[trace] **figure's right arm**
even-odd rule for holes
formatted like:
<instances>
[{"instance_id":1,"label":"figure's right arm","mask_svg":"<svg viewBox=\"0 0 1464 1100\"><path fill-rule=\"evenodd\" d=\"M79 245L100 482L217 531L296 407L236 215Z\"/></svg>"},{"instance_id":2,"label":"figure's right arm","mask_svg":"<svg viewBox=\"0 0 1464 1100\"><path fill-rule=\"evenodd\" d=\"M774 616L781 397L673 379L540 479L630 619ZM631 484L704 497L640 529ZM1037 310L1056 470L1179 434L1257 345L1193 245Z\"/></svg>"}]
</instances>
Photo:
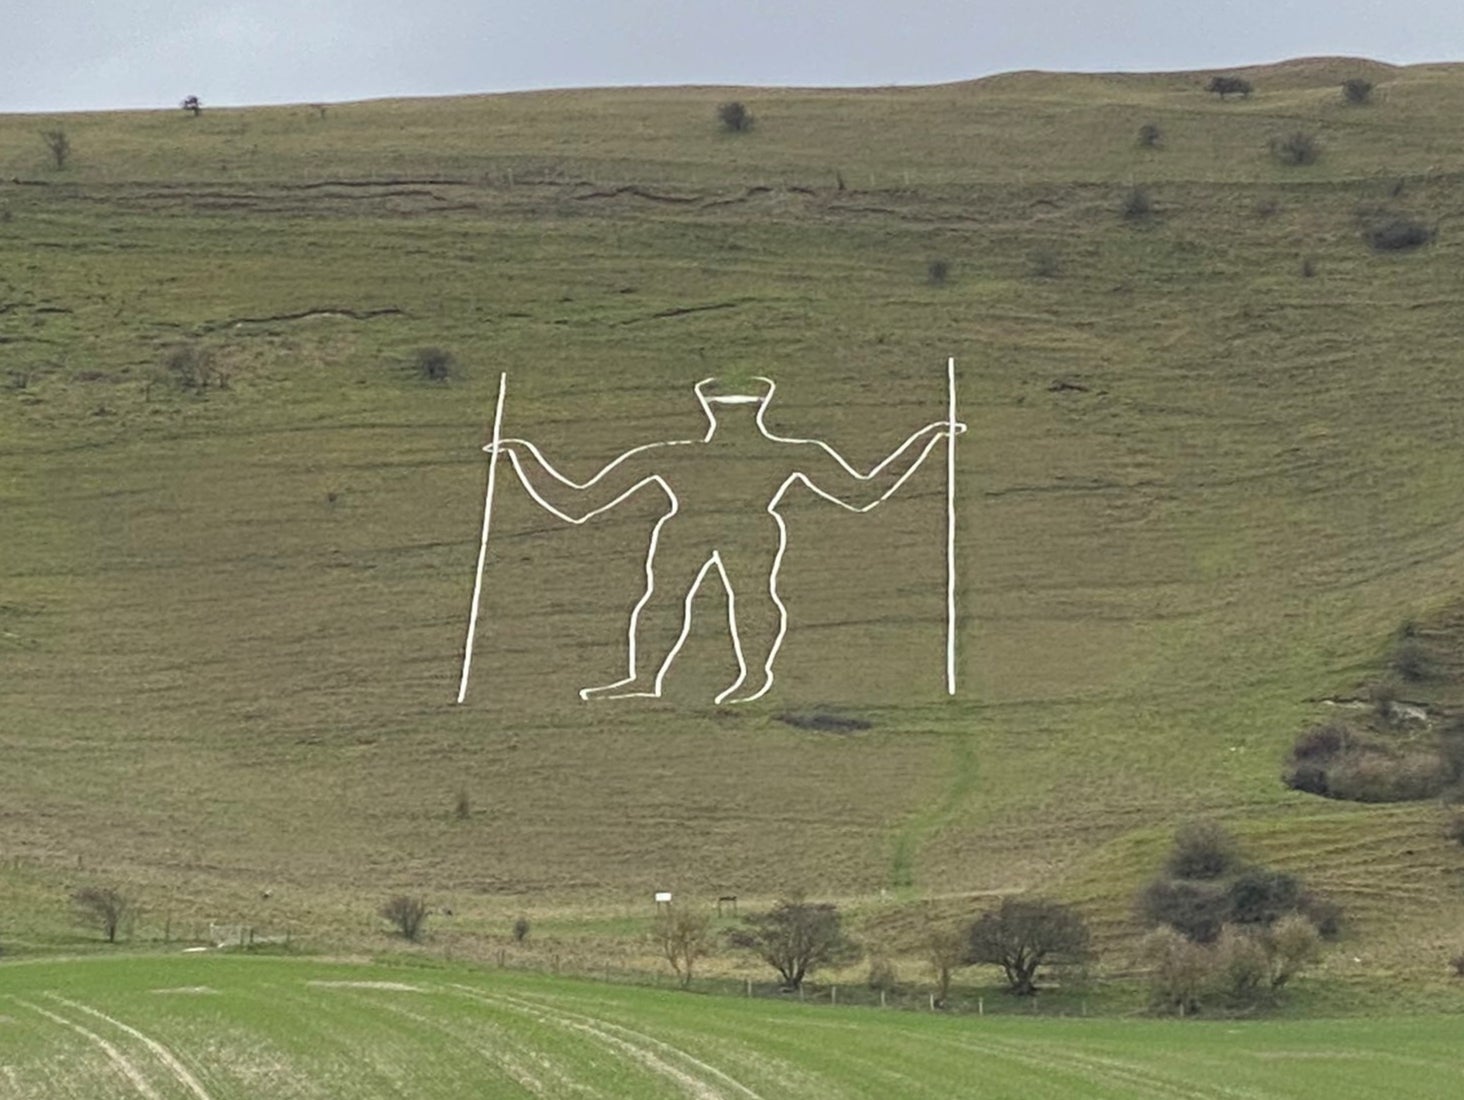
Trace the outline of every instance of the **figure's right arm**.
<instances>
[{"instance_id":1,"label":"figure's right arm","mask_svg":"<svg viewBox=\"0 0 1464 1100\"><path fill-rule=\"evenodd\" d=\"M528 493L545 509L569 522L578 524L614 506L649 483L656 482L669 493L669 489L653 470L655 452L671 444L653 444L634 449L614 460L585 482L576 482L555 468L535 445L524 439L508 438L497 443L499 454L508 458ZM494 446L490 444L485 450L491 452Z\"/></svg>"}]
</instances>

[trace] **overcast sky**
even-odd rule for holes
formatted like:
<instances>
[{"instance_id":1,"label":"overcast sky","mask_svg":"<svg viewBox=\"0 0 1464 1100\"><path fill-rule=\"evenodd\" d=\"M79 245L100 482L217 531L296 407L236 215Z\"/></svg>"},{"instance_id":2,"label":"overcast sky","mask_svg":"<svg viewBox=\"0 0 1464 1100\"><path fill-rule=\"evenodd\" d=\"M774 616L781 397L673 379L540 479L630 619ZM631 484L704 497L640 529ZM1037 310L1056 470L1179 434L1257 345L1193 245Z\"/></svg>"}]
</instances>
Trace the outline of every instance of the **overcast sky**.
<instances>
[{"instance_id":1,"label":"overcast sky","mask_svg":"<svg viewBox=\"0 0 1464 1100\"><path fill-rule=\"evenodd\" d=\"M400 0L5 0L0 27L0 112L171 106L190 93L215 106L565 87L680 83L839 86L935 83L1012 70L1163 70L1234 66L1309 55L1346 54L1399 63L1464 59L1464 2L1446 0L891 0Z\"/></svg>"}]
</instances>

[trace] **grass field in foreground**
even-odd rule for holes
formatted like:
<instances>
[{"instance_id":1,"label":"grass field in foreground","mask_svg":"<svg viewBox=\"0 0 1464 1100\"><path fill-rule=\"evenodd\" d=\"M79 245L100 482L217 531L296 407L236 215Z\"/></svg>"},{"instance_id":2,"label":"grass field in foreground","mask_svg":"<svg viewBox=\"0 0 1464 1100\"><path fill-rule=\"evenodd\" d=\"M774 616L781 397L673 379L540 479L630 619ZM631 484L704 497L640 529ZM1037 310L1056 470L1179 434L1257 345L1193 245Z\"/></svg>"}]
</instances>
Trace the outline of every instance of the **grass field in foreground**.
<instances>
[{"instance_id":1,"label":"grass field in foreground","mask_svg":"<svg viewBox=\"0 0 1464 1100\"><path fill-rule=\"evenodd\" d=\"M1443 970L1464 929L1464 851L1444 838L1438 806L1341 806L1282 789L1279 763L1295 732L1374 671L1397 624L1457 596L1464 557L1464 393L1459 366L1464 69L1316 59L1250 71L1252 98L1220 103L1199 74L1004 77L943 87L875 90L642 89L232 110L0 118L0 783L0 945L64 948L78 933L64 902L76 885L117 880L143 900L142 936L218 919L331 944L382 944L376 909L392 892L421 892L455 914L431 923L429 950L492 944L521 910L540 925L641 920L656 888L691 902L736 893L748 904L797 888L871 910L902 901L1034 890L1082 902L1110 947L1134 931L1131 903L1177 819L1206 812L1235 827L1249 855L1304 874L1348 909L1347 965L1408 981ZM501 489L472 695L452 705L477 542L485 425L500 370L510 373L507 425L584 474L632 445L701 431L690 384L707 374L774 374L773 428L827 439L866 466L944 409L944 358L954 354L960 370L960 692L943 698L943 480L932 466L868 517L800 501L782 579L792 618L774 695L741 710L710 707L732 663L717 597L707 596L663 702L586 707L574 690L618 674L653 512L643 504L580 529L551 522L510 484ZM1372 253L1359 218L1381 208L1439 226L1437 242L1413 253ZM162 366L179 343L211 353L230 386L185 393ZM873 728L850 736L793 728L777 716L821 706L864 716ZM460 367L442 386L411 375L412 352L431 343L451 350ZM1277 164L1269 141L1303 127L1324 147L1312 166ZM759 120L748 135L721 133L713 112L724 98L744 98ZM72 162L55 171L36 132L59 125L71 135ZM1374 103L1348 107L1338 84L1358 72L1375 81ZM1119 204L1135 182L1150 188L1152 216L1125 220ZM1165 132L1159 149L1135 140L1149 121Z\"/></svg>"},{"instance_id":2,"label":"grass field in foreground","mask_svg":"<svg viewBox=\"0 0 1464 1100\"><path fill-rule=\"evenodd\" d=\"M705 997L450 968L408 968L275 959L223 958L141 958L0 964L0 1095L8 1098L148 1096L157 1098L372 1097L676 1097L783 1100L807 1097L1173 1098L1439 1098L1464 1090L1456 1016L1253 1022L966 1018Z\"/></svg>"}]
</instances>

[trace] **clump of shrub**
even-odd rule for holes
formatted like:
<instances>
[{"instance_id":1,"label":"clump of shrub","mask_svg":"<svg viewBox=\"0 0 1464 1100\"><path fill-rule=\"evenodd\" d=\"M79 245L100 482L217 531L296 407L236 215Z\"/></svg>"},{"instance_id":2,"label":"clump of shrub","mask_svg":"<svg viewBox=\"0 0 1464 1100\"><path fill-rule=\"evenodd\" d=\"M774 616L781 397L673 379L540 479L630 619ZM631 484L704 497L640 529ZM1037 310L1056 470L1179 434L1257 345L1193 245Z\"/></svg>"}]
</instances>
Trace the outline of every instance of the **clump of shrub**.
<instances>
[{"instance_id":1,"label":"clump of shrub","mask_svg":"<svg viewBox=\"0 0 1464 1100\"><path fill-rule=\"evenodd\" d=\"M871 957L866 982L869 989L876 992L893 993L897 991L898 985L897 973L893 964L888 957L881 955Z\"/></svg>"},{"instance_id":2,"label":"clump of shrub","mask_svg":"<svg viewBox=\"0 0 1464 1100\"><path fill-rule=\"evenodd\" d=\"M1161 925L1146 935L1140 946L1140 958L1149 968L1149 983L1152 1009L1186 1016L1198 1011L1210 973L1210 958L1203 946L1190 940L1173 928Z\"/></svg>"},{"instance_id":3,"label":"clump of shrub","mask_svg":"<svg viewBox=\"0 0 1464 1100\"><path fill-rule=\"evenodd\" d=\"M1445 837L1464 847L1464 813L1456 812L1450 817L1445 826Z\"/></svg>"},{"instance_id":4,"label":"clump of shrub","mask_svg":"<svg viewBox=\"0 0 1464 1100\"><path fill-rule=\"evenodd\" d=\"M1394 634L1385 661L1389 674L1366 687L1367 710L1337 717L1302 731L1291 747L1282 771L1283 782L1292 789L1335 799L1372 803L1425 800L1450 791L1464 792L1464 713L1438 715L1405 700L1404 691L1421 685L1446 684L1452 678L1448 633L1436 630L1425 633L1414 620L1406 620Z\"/></svg>"},{"instance_id":5,"label":"clump of shrub","mask_svg":"<svg viewBox=\"0 0 1464 1100\"><path fill-rule=\"evenodd\" d=\"M1445 787L1437 756L1432 753L1420 751L1395 754L1373 752L1365 754L1351 764L1336 771L1332 776L1332 797L1366 803L1385 803L1427 800L1438 796Z\"/></svg>"},{"instance_id":6,"label":"clump of shrub","mask_svg":"<svg viewBox=\"0 0 1464 1100\"><path fill-rule=\"evenodd\" d=\"M1397 706L1399 699L1399 691L1397 683L1389 678L1383 678L1368 685L1366 693L1376 721L1385 726L1392 725L1397 715Z\"/></svg>"},{"instance_id":7,"label":"clump of shrub","mask_svg":"<svg viewBox=\"0 0 1464 1100\"><path fill-rule=\"evenodd\" d=\"M1219 934L1229 908L1224 886L1220 883L1177 880L1161 875L1147 883L1139 895L1139 913L1146 924L1170 928L1187 939L1199 943L1212 942Z\"/></svg>"},{"instance_id":8,"label":"clump of shrub","mask_svg":"<svg viewBox=\"0 0 1464 1100\"><path fill-rule=\"evenodd\" d=\"M1280 209L1280 201L1274 196L1269 195L1258 198L1255 202L1253 208L1255 215L1262 219L1268 219L1276 215Z\"/></svg>"},{"instance_id":9,"label":"clump of shrub","mask_svg":"<svg viewBox=\"0 0 1464 1100\"><path fill-rule=\"evenodd\" d=\"M1207 820L1194 820L1181 825L1176 833L1172 847L1165 864L1165 870L1173 878L1209 880L1218 878L1234 870L1239 860L1238 848L1232 836L1216 822Z\"/></svg>"},{"instance_id":10,"label":"clump of shrub","mask_svg":"<svg viewBox=\"0 0 1464 1100\"><path fill-rule=\"evenodd\" d=\"M943 285L948 281L951 268L949 262L943 259L932 259L927 265L927 280L932 285Z\"/></svg>"},{"instance_id":11,"label":"clump of shrub","mask_svg":"<svg viewBox=\"0 0 1464 1100\"><path fill-rule=\"evenodd\" d=\"M1041 248L1033 251L1029 256L1029 260L1031 273L1034 277L1046 279L1055 278L1061 274L1061 259L1057 251L1049 248Z\"/></svg>"},{"instance_id":12,"label":"clump of shrub","mask_svg":"<svg viewBox=\"0 0 1464 1100\"><path fill-rule=\"evenodd\" d=\"M1312 256L1307 256L1302 259L1299 270L1300 274L1303 278L1312 278L1317 274L1318 266L1316 258Z\"/></svg>"},{"instance_id":13,"label":"clump of shrub","mask_svg":"<svg viewBox=\"0 0 1464 1100\"><path fill-rule=\"evenodd\" d=\"M1143 221L1153 215L1154 207L1152 199L1147 189L1137 185L1128 189L1121 200L1120 213L1124 219L1133 222Z\"/></svg>"},{"instance_id":14,"label":"clump of shrub","mask_svg":"<svg viewBox=\"0 0 1464 1100\"><path fill-rule=\"evenodd\" d=\"M1193 823L1181 827L1161 872L1141 890L1138 900L1139 915L1148 925L1167 926L1196 943L1213 943L1227 925L1266 929L1288 914L1301 914L1324 936L1334 937L1340 929L1340 908L1310 892L1296 875L1243 861L1230 835L1214 823ZM1191 871L1191 877L1177 872Z\"/></svg>"},{"instance_id":15,"label":"clump of shrub","mask_svg":"<svg viewBox=\"0 0 1464 1100\"><path fill-rule=\"evenodd\" d=\"M1157 124L1150 122L1142 125L1138 131L1137 142L1140 147L1153 149L1161 147L1163 142L1163 133Z\"/></svg>"},{"instance_id":16,"label":"clump of shrub","mask_svg":"<svg viewBox=\"0 0 1464 1100\"><path fill-rule=\"evenodd\" d=\"M855 715L836 712L819 708L807 711L786 711L775 714L775 719L793 728L823 732L847 734L865 731L873 728L874 724L871 720Z\"/></svg>"},{"instance_id":17,"label":"clump of shrub","mask_svg":"<svg viewBox=\"0 0 1464 1100\"><path fill-rule=\"evenodd\" d=\"M1438 731L1439 752L1443 771L1446 781L1457 788L1464 780L1464 717L1456 716L1442 723Z\"/></svg>"},{"instance_id":18,"label":"clump of shrub","mask_svg":"<svg viewBox=\"0 0 1464 1100\"><path fill-rule=\"evenodd\" d=\"M413 361L415 373L424 380L440 383L447 382L456 371L456 362L451 353L437 346L430 346L419 349L415 354Z\"/></svg>"},{"instance_id":19,"label":"clump of shrub","mask_svg":"<svg viewBox=\"0 0 1464 1100\"><path fill-rule=\"evenodd\" d=\"M1354 729L1339 723L1328 723L1305 730L1294 743L1283 771L1283 782L1291 789L1339 800L1372 803L1415 801L1437 797L1450 782L1449 767L1442 749L1443 737L1433 742L1390 744L1372 731Z\"/></svg>"},{"instance_id":20,"label":"clump of shrub","mask_svg":"<svg viewBox=\"0 0 1464 1100\"><path fill-rule=\"evenodd\" d=\"M1325 796L1329 793L1328 770L1333 762L1348 752L1352 739L1352 733L1346 726L1339 723L1325 723L1303 731L1292 746L1284 781L1289 788L1313 794Z\"/></svg>"},{"instance_id":21,"label":"clump of shrub","mask_svg":"<svg viewBox=\"0 0 1464 1100\"><path fill-rule=\"evenodd\" d=\"M427 904L423 898L404 895L397 895L383 904L379 912L382 917L396 927L399 934L409 941L414 942L420 939L429 912Z\"/></svg>"},{"instance_id":22,"label":"clump of shrub","mask_svg":"<svg viewBox=\"0 0 1464 1100\"><path fill-rule=\"evenodd\" d=\"M176 346L167 352L163 364L166 375L179 389L197 394L201 394L209 389L228 390L230 381L228 372L219 365L213 350L198 344L193 343Z\"/></svg>"},{"instance_id":23,"label":"clump of shrub","mask_svg":"<svg viewBox=\"0 0 1464 1100\"><path fill-rule=\"evenodd\" d=\"M1294 976L1319 958L1323 939L1338 935L1341 909L1311 894L1296 875L1262 866L1242 864L1234 841L1214 823L1192 823L1180 828L1161 874L1144 887L1139 900L1140 913L1154 928L1141 944L1141 956L1150 969L1151 1002L1155 1009L1189 1016L1208 1003L1250 1008L1271 1001ZM1182 877L1176 872L1190 872L1197 877Z\"/></svg>"},{"instance_id":24,"label":"clump of shrub","mask_svg":"<svg viewBox=\"0 0 1464 1100\"><path fill-rule=\"evenodd\" d=\"M1231 95L1238 95L1242 97L1249 97L1253 90L1252 84L1243 78L1225 75L1217 75L1211 79L1206 88L1210 92L1219 96L1222 100Z\"/></svg>"},{"instance_id":25,"label":"clump of shrub","mask_svg":"<svg viewBox=\"0 0 1464 1100\"><path fill-rule=\"evenodd\" d=\"M1307 918L1295 913L1282 917L1265 930L1246 930L1226 925L1214 946L1205 952L1208 973L1202 989L1214 998L1236 1008L1247 1008L1273 1000L1292 978L1320 959L1322 942L1318 930Z\"/></svg>"},{"instance_id":26,"label":"clump of shrub","mask_svg":"<svg viewBox=\"0 0 1464 1100\"><path fill-rule=\"evenodd\" d=\"M1431 243L1436 238L1436 230L1413 217L1401 215L1393 215L1364 226L1363 237L1374 251L1404 251L1419 248Z\"/></svg>"},{"instance_id":27,"label":"clump of shrub","mask_svg":"<svg viewBox=\"0 0 1464 1100\"><path fill-rule=\"evenodd\" d=\"M1402 637L1395 644L1389 658L1390 669L1401 681L1412 683L1417 683L1431 678L1434 671L1434 658L1426 644L1416 636Z\"/></svg>"},{"instance_id":28,"label":"clump of shrub","mask_svg":"<svg viewBox=\"0 0 1464 1100\"><path fill-rule=\"evenodd\" d=\"M1352 77L1343 82L1342 89L1345 101L1350 104L1358 105L1366 104L1370 100L1374 86L1370 81L1359 77Z\"/></svg>"},{"instance_id":29,"label":"clump of shrub","mask_svg":"<svg viewBox=\"0 0 1464 1100\"><path fill-rule=\"evenodd\" d=\"M529 921L526 916L520 916L513 921L512 930L513 939L517 943L523 943L528 937L532 928Z\"/></svg>"},{"instance_id":30,"label":"clump of shrub","mask_svg":"<svg viewBox=\"0 0 1464 1100\"><path fill-rule=\"evenodd\" d=\"M1428 683L1446 673L1435 642L1422 636L1415 623L1407 623L1397 632L1386 660L1391 674L1367 687L1369 710L1354 717L1338 718L1310 727L1297 735L1283 766L1282 781L1292 789L1329 798L1370 803L1414 801L1432 798L1464 783L1464 715L1439 720L1401 699L1402 685Z\"/></svg>"},{"instance_id":31,"label":"clump of shrub","mask_svg":"<svg viewBox=\"0 0 1464 1100\"><path fill-rule=\"evenodd\" d=\"M743 133L749 131L753 126L755 121L753 116L745 105L739 101L731 101L720 104L717 110L717 117L724 130L733 133Z\"/></svg>"},{"instance_id":32,"label":"clump of shrub","mask_svg":"<svg viewBox=\"0 0 1464 1100\"><path fill-rule=\"evenodd\" d=\"M1322 147L1318 139L1311 133L1298 130L1286 135L1273 138L1270 147L1273 156L1283 164L1291 166L1304 166L1314 164L1321 157Z\"/></svg>"}]
</instances>

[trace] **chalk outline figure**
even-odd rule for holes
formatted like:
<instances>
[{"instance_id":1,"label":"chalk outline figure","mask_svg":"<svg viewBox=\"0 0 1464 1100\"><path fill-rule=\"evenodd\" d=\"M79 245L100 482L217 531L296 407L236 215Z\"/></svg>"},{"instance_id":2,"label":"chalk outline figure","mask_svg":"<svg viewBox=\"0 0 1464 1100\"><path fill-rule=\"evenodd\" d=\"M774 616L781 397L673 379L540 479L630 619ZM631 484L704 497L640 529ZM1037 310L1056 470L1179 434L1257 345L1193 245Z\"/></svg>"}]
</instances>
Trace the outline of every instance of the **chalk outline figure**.
<instances>
[{"instance_id":1,"label":"chalk outline figure","mask_svg":"<svg viewBox=\"0 0 1464 1100\"><path fill-rule=\"evenodd\" d=\"M763 417L777 389L771 377L755 376L766 388L765 394L708 394L705 390L717 380L706 377L692 387L709 425L703 438L646 443L626 451L586 481L576 482L554 467L535 444L522 438L501 438L495 422L495 441L482 448L493 459L506 454L526 491L544 510L577 527L612 509L650 483L658 483L671 505L653 526L645 563L646 589L631 611L628 627L628 675L608 684L580 689L580 699L660 698L665 678L690 633L693 601L708 573L715 568L728 597L728 627L740 673L731 685L714 697L715 704L751 702L765 695L774 685L773 666L787 633L788 611L778 592L778 577L787 546L787 525L777 509L790 488L800 482L819 497L857 515L869 512L897 492L920 467L942 438L962 434L967 426L955 420L953 401L949 418L924 425L866 473L860 473L830 445L821 440L776 435L767 428ZM528 476L517 448L524 448L543 471L571 490L587 490L598 484L628 460L659 449L710 443L719 427L712 406L756 404L755 424L759 433L771 442L819 447L847 476L861 482L871 482L927 434L919 454L886 490L865 505L852 504L819 486L804 470L794 470L782 482L763 508L777 524L778 542L768 579L768 592L778 612L778 628L762 668L762 680L756 689L733 698L748 679L749 672L736 616L736 592L719 550L714 550L701 565L683 598L681 631L655 673L648 690L620 690L639 681L637 636L641 614L656 592L655 561L663 529L681 510L681 501L668 481L658 473L643 476L606 503L575 516L555 506L540 493Z\"/></svg>"}]
</instances>

